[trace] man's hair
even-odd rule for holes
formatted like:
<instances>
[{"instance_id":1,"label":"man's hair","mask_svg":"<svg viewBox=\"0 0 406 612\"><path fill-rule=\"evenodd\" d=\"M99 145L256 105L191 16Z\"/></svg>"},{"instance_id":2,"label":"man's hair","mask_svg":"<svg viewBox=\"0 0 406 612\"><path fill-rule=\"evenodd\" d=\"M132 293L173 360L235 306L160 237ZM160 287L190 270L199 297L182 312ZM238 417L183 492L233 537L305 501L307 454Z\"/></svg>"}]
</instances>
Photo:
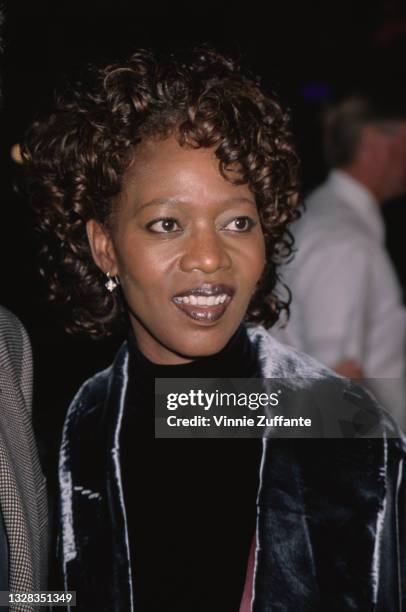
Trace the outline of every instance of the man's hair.
<instances>
[{"instance_id":1,"label":"man's hair","mask_svg":"<svg viewBox=\"0 0 406 612\"><path fill-rule=\"evenodd\" d=\"M284 302L274 291L278 279L277 265L291 255L293 242L287 226L300 215L297 210L297 159L292 142L288 117L274 97L264 94L257 79L244 72L236 62L205 46L159 58L149 51L137 50L127 61L87 69L81 80L57 96L55 110L45 119L36 121L28 131L23 150L29 192L37 212L42 244L41 272L47 281L51 299L68 306L73 319L67 330L83 330L95 337L110 334L126 309L120 292L108 293L105 288L105 277L92 260L86 232L86 222L93 218L108 226L112 221L117 198L121 192L123 176L134 158L134 149L141 142L151 137L166 138L174 134L181 146L188 148L213 148L223 177L237 184L248 184L255 197L266 241L267 265L248 309L247 320L270 326L277 320L281 311L288 308L289 296ZM228 168L237 169L232 178L226 172Z\"/></svg>"},{"instance_id":2,"label":"man's hair","mask_svg":"<svg viewBox=\"0 0 406 612\"><path fill-rule=\"evenodd\" d=\"M326 163L331 167L338 167L350 164L354 161L357 153L362 131L365 126L373 124L383 129L392 127L400 121L406 121L406 109L400 104L393 105L389 98L384 100L363 95L352 95L331 106L326 112L324 118L324 147Z\"/></svg>"}]
</instances>

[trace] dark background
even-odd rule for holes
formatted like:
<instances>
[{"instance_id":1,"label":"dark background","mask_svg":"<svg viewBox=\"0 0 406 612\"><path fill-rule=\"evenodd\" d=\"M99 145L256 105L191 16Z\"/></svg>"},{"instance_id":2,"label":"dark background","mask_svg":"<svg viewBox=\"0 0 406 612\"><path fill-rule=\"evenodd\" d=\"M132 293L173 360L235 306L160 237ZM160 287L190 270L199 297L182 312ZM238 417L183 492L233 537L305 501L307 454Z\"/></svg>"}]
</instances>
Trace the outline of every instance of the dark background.
<instances>
[{"instance_id":1,"label":"dark background","mask_svg":"<svg viewBox=\"0 0 406 612\"><path fill-rule=\"evenodd\" d=\"M100 0L95 8L90 2L22 2L10 0L8 4L3 68L5 101L1 118L0 170L0 255L1 259L0 302L15 312L24 323L32 339L35 362L35 423L45 460L54 453L59 436L59 429L68 404L81 382L97 370L109 364L121 339L99 342L66 335L56 313L46 304L44 288L38 276L36 256L37 248L30 211L26 201L15 193L12 186L18 178L18 168L10 159L9 151L12 144L19 141L30 121L50 104L53 90L65 75L71 75L86 62L120 58L138 46L168 49L209 41L221 50L242 56L249 67L261 76L266 87L278 92L283 102L292 109L294 130L302 163L302 181L304 194L324 178L326 171L322 158L320 138L320 116L327 102L351 90L373 89L387 92L388 96L404 95L406 71L406 7L404 2L385 0L373 2L341 1L305 2L269 2L219 3L183 2L163 4ZM385 210L389 247L403 286L406 285L406 262L403 255L406 202L402 200L388 204Z\"/></svg>"}]
</instances>

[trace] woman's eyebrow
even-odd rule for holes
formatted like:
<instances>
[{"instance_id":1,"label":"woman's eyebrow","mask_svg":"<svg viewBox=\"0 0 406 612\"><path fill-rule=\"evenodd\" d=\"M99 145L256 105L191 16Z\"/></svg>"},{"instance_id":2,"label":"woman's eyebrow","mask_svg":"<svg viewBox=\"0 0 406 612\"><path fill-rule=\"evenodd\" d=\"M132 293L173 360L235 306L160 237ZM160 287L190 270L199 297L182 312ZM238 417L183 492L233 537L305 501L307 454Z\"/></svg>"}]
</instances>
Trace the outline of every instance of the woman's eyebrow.
<instances>
[{"instance_id":1,"label":"woman's eyebrow","mask_svg":"<svg viewBox=\"0 0 406 612\"><path fill-rule=\"evenodd\" d=\"M163 198L155 198L149 201L144 203L139 207L137 212L145 209L149 207L160 205L169 205L173 206L177 204L189 204L190 200L186 198L179 196L173 196L175 197ZM221 201L221 205L225 205L229 206L236 205L242 205L247 204L251 205L256 206L255 200L247 197L242 197L239 196L235 197L227 198Z\"/></svg>"},{"instance_id":2,"label":"woman's eyebrow","mask_svg":"<svg viewBox=\"0 0 406 612\"><path fill-rule=\"evenodd\" d=\"M159 205L173 205L185 203L187 202L183 199L175 196L176 197L162 198L155 198L142 204L141 205L138 209L138 211L144 210L146 208Z\"/></svg>"}]
</instances>

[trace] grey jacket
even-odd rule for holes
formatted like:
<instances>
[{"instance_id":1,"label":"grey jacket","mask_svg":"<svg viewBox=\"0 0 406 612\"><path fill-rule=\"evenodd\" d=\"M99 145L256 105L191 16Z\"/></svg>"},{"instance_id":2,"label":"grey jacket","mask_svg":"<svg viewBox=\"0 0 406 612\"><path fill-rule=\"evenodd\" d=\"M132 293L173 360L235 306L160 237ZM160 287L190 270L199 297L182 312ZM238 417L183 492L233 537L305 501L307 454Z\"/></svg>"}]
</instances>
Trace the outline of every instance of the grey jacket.
<instances>
[{"instance_id":1,"label":"grey jacket","mask_svg":"<svg viewBox=\"0 0 406 612\"><path fill-rule=\"evenodd\" d=\"M30 343L25 330L19 320L10 312L0 306L0 503L9 544L9 583L11 591L34 591L46 588L47 555L47 510L45 481L41 470L31 422L32 378L32 359ZM34 609L28 605L19 605L11 609L25 611Z\"/></svg>"}]
</instances>

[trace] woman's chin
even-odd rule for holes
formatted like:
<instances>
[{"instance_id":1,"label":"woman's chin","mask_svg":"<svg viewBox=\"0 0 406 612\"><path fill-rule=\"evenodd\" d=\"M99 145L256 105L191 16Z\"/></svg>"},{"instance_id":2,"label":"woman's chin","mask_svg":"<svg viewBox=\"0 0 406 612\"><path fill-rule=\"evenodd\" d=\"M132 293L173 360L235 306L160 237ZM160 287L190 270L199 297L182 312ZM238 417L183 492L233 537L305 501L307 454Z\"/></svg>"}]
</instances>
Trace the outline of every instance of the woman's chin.
<instances>
[{"instance_id":1,"label":"woman's chin","mask_svg":"<svg viewBox=\"0 0 406 612\"><path fill-rule=\"evenodd\" d=\"M225 347L231 338L234 332L233 333L221 334L202 334L194 335L189 341L184 337L183 342L174 344L173 349L175 352L184 358L190 360L195 360L204 357L209 357L218 353Z\"/></svg>"}]
</instances>

